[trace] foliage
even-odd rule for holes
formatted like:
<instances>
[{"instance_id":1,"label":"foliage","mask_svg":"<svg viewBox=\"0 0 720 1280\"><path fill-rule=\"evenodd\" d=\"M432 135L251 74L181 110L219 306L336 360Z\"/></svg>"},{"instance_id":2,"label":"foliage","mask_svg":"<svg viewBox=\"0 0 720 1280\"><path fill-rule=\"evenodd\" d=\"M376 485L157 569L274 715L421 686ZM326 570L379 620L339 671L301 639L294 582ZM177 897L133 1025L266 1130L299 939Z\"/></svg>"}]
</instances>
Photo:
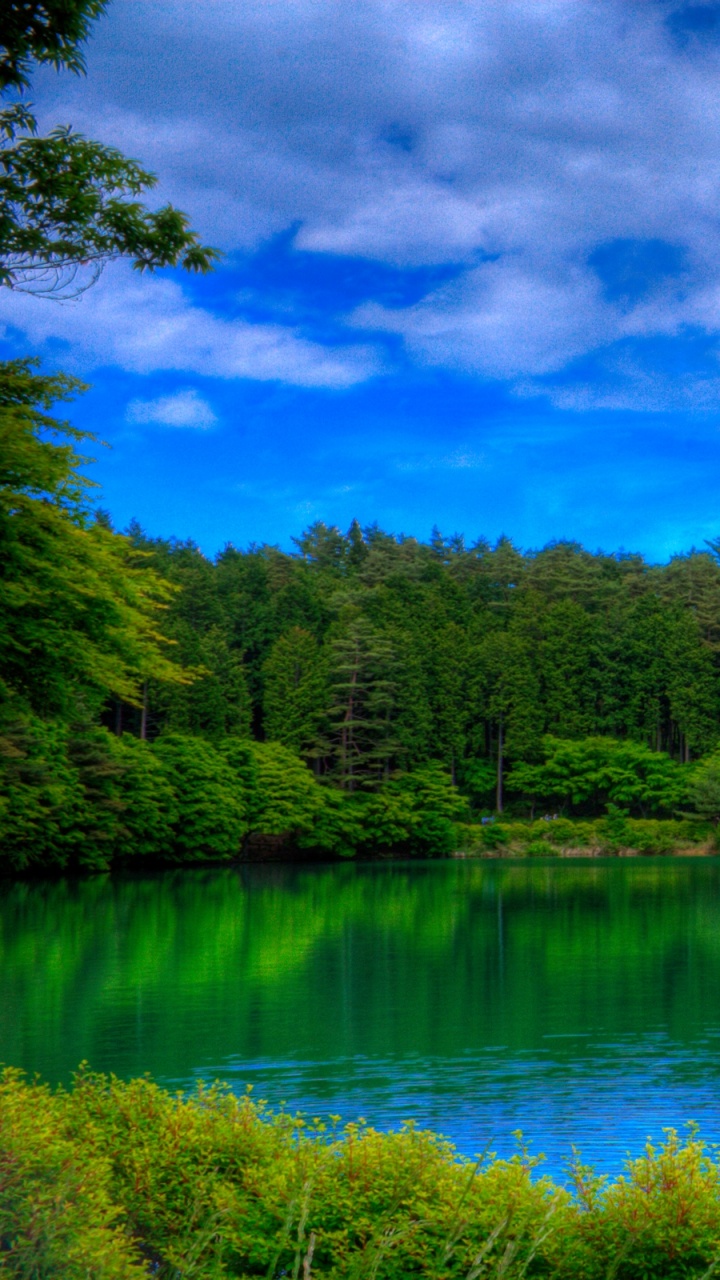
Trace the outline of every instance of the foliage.
<instances>
[{"instance_id":1,"label":"foliage","mask_svg":"<svg viewBox=\"0 0 720 1280\"><path fill-rule=\"evenodd\" d=\"M263 666L264 688L263 705L266 735L271 740L275 740L299 754L317 755L320 744L317 738L328 711L329 693L324 662L320 656L317 642L312 634L303 628L295 626L275 642Z\"/></svg>"},{"instance_id":2,"label":"foliage","mask_svg":"<svg viewBox=\"0 0 720 1280\"><path fill-rule=\"evenodd\" d=\"M298 841L299 847L313 850L319 853L352 859L366 844L368 837L367 814L367 797L349 795L336 789L324 788L322 794L322 807L317 815L310 831L300 834Z\"/></svg>"},{"instance_id":3,"label":"foliage","mask_svg":"<svg viewBox=\"0 0 720 1280\"><path fill-rule=\"evenodd\" d=\"M639 557L591 555L572 543L559 543L523 556L504 538L495 547L436 537L429 545L354 524L347 534L316 524L297 540L297 553L287 554L276 547L226 548L212 563L190 544L148 539L135 527L132 540L180 590L165 613L163 627L190 667L199 661L185 637L213 632L241 662L252 706L252 735L282 742L311 762L318 775L351 792L381 790L395 774L437 762L457 781L477 811L494 807L498 773L547 763L543 741L548 735L567 743L604 738L653 755L622 760L617 746L608 767L629 777L600 780L572 811L599 812L609 800L638 814L670 813L688 803L669 783L681 773L666 761L682 764L713 751L720 731L720 564L709 552L676 558L664 567L646 565ZM206 732L199 721L180 723L173 708L189 695L166 687L150 694L156 732L166 724ZM528 812L534 792L509 791L511 813ZM536 803L559 808L568 790L536 793ZM580 776L602 766L580 761Z\"/></svg>"},{"instance_id":4,"label":"foliage","mask_svg":"<svg viewBox=\"0 0 720 1280\"><path fill-rule=\"evenodd\" d=\"M245 779L252 778L252 785L246 796L248 818L252 831L264 835L296 834L310 830L323 805L323 793L308 768L292 751L278 743L260 743L231 740L225 746L225 755L231 765Z\"/></svg>"},{"instance_id":5,"label":"foliage","mask_svg":"<svg viewBox=\"0 0 720 1280\"><path fill-rule=\"evenodd\" d=\"M83 800L80 780L68 757L66 727L55 722L46 722L27 714L21 717L5 718L0 731L0 865L4 871L20 871L35 867L64 869L72 854L77 819Z\"/></svg>"},{"instance_id":6,"label":"foliage","mask_svg":"<svg viewBox=\"0 0 720 1280\"><path fill-rule=\"evenodd\" d=\"M492 823L482 829L482 842L485 847L492 850L498 849L508 844L510 839L510 830L507 826L496 823Z\"/></svg>"},{"instance_id":7,"label":"foliage","mask_svg":"<svg viewBox=\"0 0 720 1280\"><path fill-rule=\"evenodd\" d=\"M710 821L716 826L720 820L720 757L714 754L701 761L693 770L688 782L687 793L690 806L700 817Z\"/></svg>"},{"instance_id":8,"label":"foliage","mask_svg":"<svg viewBox=\"0 0 720 1280\"><path fill-rule=\"evenodd\" d=\"M457 847L458 835L456 820L464 811L464 802L446 774L436 766L400 775L375 794L355 794L318 787L323 804L311 827L299 841L300 847L339 854L344 857L392 851L412 856L442 856Z\"/></svg>"},{"instance_id":9,"label":"foliage","mask_svg":"<svg viewBox=\"0 0 720 1280\"><path fill-rule=\"evenodd\" d=\"M623 811L611 806L608 814L600 819L542 819L532 822L517 820L483 826L469 825L461 828L460 847L469 850L501 850L511 856L524 856L528 854L548 856L563 852L590 850L599 855L612 855L624 850L643 855L668 855L679 849L707 845L713 829L702 819L632 819Z\"/></svg>"},{"instance_id":10,"label":"foliage","mask_svg":"<svg viewBox=\"0 0 720 1280\"><path fill-rule=\"evenodd\" d=\"M127 735L119 739L104 729L90 725L73 727L27 715L6 721L0 733L0 848L5 869L14 871L46 867L105 870L115 861L142 858L160 859L169 856L175 842L174 827L177 816L176 796L154 751L145 743Z\"/></svg>"},{"instance_id":11,"label":"foliage","mask_svg":"<svg viewBox=\"0 0 720 1280\"><path fill-rule=\"evenodd\" d=\"M42 376L25 360L0 366L0 698L2 702L0 822L5 867L103 868L138 858L180 861L237 856L247 835L279 836L315 854L441 856L463 843L457 825L509 795L510 823L484 826L472 843L517 852L576 847L661 853L695 838L669 818L693 810L700 825L720 815L715 749L720 721L716 700L720 657L720 565L704 552L652 569L637 558L593 556L568 543L523 556L506 540L472 547L434 535L429 545L353 525L346 536L320 525L306 532L292 556L273 548L227 549L213 562L189 541L148 539L136 524L122 536L89 504L79 448L86 437L48 413L55 400L73 396L79 385L65 376ZM526 826L511 820L544 811L562 814L556 823ZM562 822L600 817L606 817L570 833Z\"/></svg>"},{"instance_id":12,"label":"foliage","mask_svg":"<svg viewBox=\"0 0 720 1280\"><path fill-rule=\"evenodd\" d=\"M541 764L517 763L508 779L508 788L532 796L536 802L558 802L580 812L595 812L609 805L619 806L645 814L649 812L671 812L679 806L685 794L686 784L681 767L664 753L653 751L640 743L597 737L574 741L548 737L543 740L542 751L545 758Z\"/></svg>"},{"instance_id":13,"label":"foliage","mask_svg":"<svg viewBox=\"0 0 720 1280\"><path fill-rule=\"evenodd\" d=\"M106 261L127 256L138 270L177 265L196 271L209 271L218 254L200 243L185 215L169 204L151 212L136 198L155 185L156 177L115 149L89 140L67 127L58 127L46 136L37 136L37 119L21 98L0 109L0 284L38 294L71 296L93 281ZM106 7L100 0L45 0L45 4L12 0L4 8L0 52L0 93L27 89L33 62L46 63L78 73L85 68L80 44L87 38L91 23Z\"/></svg>"},{"instance_id":14,"label":"foliage","mask_svg":"<svg viewBox=\"0 0 720 1280\"><path fill-rule=\"evenodd\" d=\"M107 0L31 0L11 0L4 8L0 53L0 92L10 88L20 90L28 87L32 63L49 64L57 68L62 67L81 74L86 67L80 46L88 37L92 22L104 12Z\"/></svg>"},{"instance_id":15,"label":"foliage","mask_svg":"<svg viewBox=\"0 0 720 1280\"><path fill-rule=\"evenodd\" d=\"M541 1175L523 1147L512 1160L485 1159L475 1165L458 1157L450 1144L409 1124L399 1133L381 1134L358 1123L332 1133L285 1114L273 1116L246 1096L238 1099L220 1086L200 1090L194 1098L173 1097L146 1078L125 1083L81 1070L70 1093L27 1082L16 1072L6 1070L0 1086L0 1190L3 1274L15 1278L58 1274L124 1280L137 1275L230 1277L316 1275L335 1280L370 1275L379 1280L439 1280L544 1275L559 1280L637 1280L683 1280L710 1274L720 1252L719 1169L693 1129L684 1141L671 1129L664 1144L628 1162L625 1174L612 1184L576 1160L571 1170L572 1194Z\"/></svg>"},{"instance_id":16,"label":"foliage","mask_svg":"<svg viewBox=\"0 0 720 1280\"><path fill-rule=\"evenodd\" d=\"M0 695L13 696L43 715L61 715L68 718L99 709L110 694L131 703L139 701L141 681L149 676L180 684L186 677L167 656L167 643L158 630L158 614L171 593L171 588L134 550L129 540L92 519L84 497L88 484L79 471L85 459L75 452L74 444L86 437L46 413L56 398L67 399L79 385L64 377L46 377L33 373L31 360L0 363Z\"/></svg>"},{"instance_id":17,"label":"foliage","mask_svg":"<svg viewBox=\"0 0 720 1280\"><path fill-rule=\"evenodd\" d=\"M0 1080L0 1274L19 1280L63 1275L64 1280L84 1280L91 1274L95 1280L136 1280L148 1274L123 1224L124 1213L111 1196L111 1163L91 1140L79 1143L68 1131L67 1099L37 1084L29 1088L17 1072L6 1070Z\"/></svg>"},{"instance_id":18,"label":"foliage","mask_svg":"<svg viewBox=\"0 0 720 1280\"><path fill-rule=\"evenodd\" d=\"M247 828L245 792L241 781L218 751L206 740L175 733L171 733L158 739L152 747L175 797L175 818L172 835L172 857L185 861L201 860L208 857L226 859L237 855Z\"/></svg>"}]
</instances>

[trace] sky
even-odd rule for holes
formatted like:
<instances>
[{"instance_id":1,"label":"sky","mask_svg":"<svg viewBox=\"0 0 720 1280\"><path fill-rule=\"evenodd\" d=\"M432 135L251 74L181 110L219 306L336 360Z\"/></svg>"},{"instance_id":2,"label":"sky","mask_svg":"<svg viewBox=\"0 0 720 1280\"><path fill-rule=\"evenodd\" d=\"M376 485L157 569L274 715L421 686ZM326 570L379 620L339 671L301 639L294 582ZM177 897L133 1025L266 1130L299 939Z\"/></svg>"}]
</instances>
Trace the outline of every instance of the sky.
<instances>
[{"instance_id":1,"label":"sky","mask_svg":"<svg viewBox=\"0 0 720 1280\"><path fill-rule=\"evenodd\" d=\"M87 77L42 71L31 93L43 128L62 123L119 148L158 174L152 206L171 201L187 212L202 239L223 251L219 267L207 278L170 270L143 276L116 262L76 301L58 302L0 290L0 357L38 353L46 369L71 371L92 385L67 415L108 443L89 469L118 528L135 518L153 535L192 538L207 552L265 542L286 546L315 520L347 528L352 520L427 539L431 529L493 539L505 534L526 550L568 537L594 549L638 551L658 561L720 536L720 4L659 0L195 0L113 0L87 46Z\"/></svg>"}]
</instances>

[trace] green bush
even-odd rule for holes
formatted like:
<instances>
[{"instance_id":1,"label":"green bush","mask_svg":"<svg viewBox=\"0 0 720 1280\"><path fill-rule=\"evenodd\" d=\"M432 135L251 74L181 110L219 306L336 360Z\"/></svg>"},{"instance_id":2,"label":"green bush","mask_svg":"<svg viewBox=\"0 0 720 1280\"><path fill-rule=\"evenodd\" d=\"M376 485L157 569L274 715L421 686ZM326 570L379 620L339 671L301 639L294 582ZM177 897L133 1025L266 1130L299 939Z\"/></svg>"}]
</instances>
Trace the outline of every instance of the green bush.
<instances>
[{"instance_id":1,"label":"green bush","mask_svg":"<svg viewBox=\"0 0 720 1280\"><path fill-rule=\"evenodd\" d=\"M286 1114L272 1116L248 1097L236 1098L222 1086L199 1090L195 1098L168 1095L148 1078L126 1082L82 1071L69 1092L26 1083L16 1071L6 1071L0 1080L0 1275L11 1280L132 1280L143 1275L165 1280L299 1276L329 1280L489 1280L541 1276L560 1280L680 1280L712 1274L720 1256L720 1171L693 1129L684 1141L670 1130L661 1148L648 1147L613 1184L576 1162L571 1169L571 1190L554 1185L522 1147L511 1160L488 1159L473 1166L440 1137L407 1125L398 1133L382 1134L359 1123L331 1132Z\"/></svg>"},{"instance_id":2,"label":"green bush","mask_svg":"<svg viewBox=\"0 0 720 1280\"><path fill-rule=\"evenodd\" d=\"M494 850L507 845L511 838L511 829L498 823L487 824L483 829L483 843L486 848Z\"/></svg>"},{"instance_id":3,"label":"green bush","mask_svg":"<svg viewBox=\"0 0 720 1280\"><path fill-rule=\"evenodd\" d=\"M545 838L553 844L557 845L582 847L588 843L587 823L575 822L563 817L561 817L543 825L546 827Z\"/></svg>"},{"instance_id":4,"label":"green bush","mask_svg":"<svg viewBox=\"0 0 720 1280\"><path fill-rule=\"evenodd\" d=\"M322 788L322 807L309 831L301 833L298 839L299 847L346 858L354 857L365 841L367 830L362 797L356 797L330 787Z\"/></svg>"},{"instance_id":5,"label":"green bush","mask_svg":"<svg viewBox=\"0 0 720 1280\"><path fill-rule=\"evenodd\" d=\"M541 857L556 856L558 852L557 847L552 844L547 840L532 840L526 847L525 852L530 856L537 856Z\"/></svg>"},{"instance_id":6,"label":"green bush","mask_svg":"<svg viewBox=\"0 0 720 1280\"><path fill-rule=\"evenodd\" d=\"M68 1125L70 1101L62 1092L55 1095L39 1084L28 1087L17 1072L6 1070L0 1080L0 1276L21 1280L61 1277L65 1280L138 1280L148 1274L125 1226L126 1215L114 1199L111 1189L111 1161L101 1153L91 1133L80 1141Z\"/></svg>"},{"instance_id":7,"label":"green bush","mask_svg":"<svg viewBox=\"0 0 720 1280\"><path fill-rule=\"evenodd\" d=\"M638 742L598 736L568 740L546 735L542 742L543 762L539 764L517 762L508 774L507 787L509 792L520 792L541 804L571 806L575 811L596 813L608 805L639 813L671 813L685 803L687 792L687 777L682 765L663 752L655 751Z\"/></svg>"},{"instance_id":8,"label":"green bush","mask_svg":"<svg viewBox=\"0 0 720 1280\"><path fill-rule=\"evenodd\" d=\"M242 784L219 751L206 740L176 733L161 736L153 745L153 751L175 796L171 857L181 861L197 861L206 858L231 858L239 853L241 842L247 830L245 791Z\"/></svg>"},{"instance_id":9,"label":"green bush","mask_svg":"<svg viewBox=\"0 0 720 1280\"><path fill-rule=\"evenodd\" d=\"M223 757L242 786L245 798L248 830L265 835L278 835L310 831L323 807L324 793L310 770L294 752L278 742L259 743L249 739L229 738L222 745Z\"/></svg>"},{"instance_id":10,"label":"green bush","mask_svg":"<svg viewBox=\"0 0 720 1280\"><path fill-rule=\"evenodd\" d=\"M302 847L325 851L347 857L358 853L397 852L412 856L436 857L446 855L458 847L460 836L456 818L465 812L465 802L444 771L438 766L428 766L393 779L378 792L349 794L326 787L315 787L322 800L322 806L310 829L301 834L298 844Z\"/></svg>"},{"instance_id":11,"label":"green bush","mask_svg":"<svg viewBox=\"0 0 720 1280\"><path fill-rule=\"evenodd\" d=\"M39 867L61 869L67 866L77 842L75 833L81 820L84 803L83 792L77 772L68 759L66 727L26 714L6 718L0 728L0 870L8 873Z\"/></svg>"}]
</instances>

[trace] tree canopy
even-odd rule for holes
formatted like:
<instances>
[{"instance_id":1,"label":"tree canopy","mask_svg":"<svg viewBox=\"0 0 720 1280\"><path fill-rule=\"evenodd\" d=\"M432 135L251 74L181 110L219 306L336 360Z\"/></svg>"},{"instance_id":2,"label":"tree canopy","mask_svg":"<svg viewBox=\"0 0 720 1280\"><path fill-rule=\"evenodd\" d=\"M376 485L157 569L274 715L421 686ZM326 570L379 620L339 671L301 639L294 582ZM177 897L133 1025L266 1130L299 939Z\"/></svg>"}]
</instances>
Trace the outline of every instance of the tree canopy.
<instances>
[{"instance_id":1,"label":"tree canopy","mask_svg":"<svg viewBox=\"0 0 720 1280\"><path fill-rule=\"evenodd\" d=\"M187 679L169 656L172 643L160 633L159 615L172 596L172 586L148 565L129 539L113 532L104 521L96 519L87 499L89 484L79 469L87 459L76 451L76 445L92 439L47 413L54 400L69 398L81 385L62 375L48 377L34 372L31 360L0 363L0 697L44 715L75 716L80 708L97 711L109 696L137 705L144 680L177 683Z\"/></svg>"},{"instance_id":2,"label":"tree canopy","mask_svg":"<svg viewBox=\"0 0 720 1280\"><path fill-rule=\"evenodd\" d=\"M34 64L49 64L76 74L84 72L83 45L94 21L106 8L104 0L12 0L4 6L0 46L0 94L4 104L0 110L0 284L41 295L73 296L94 282L106 261L127 257L138 271L180 265L192 271L209 271L219 254L201 243L185 215L170 204L151 211L137 199L157 183L154 175L116 149L88 139L63 124L44 136L38 136L36 116L24 99Z\"/></svg>"}]
</instances>

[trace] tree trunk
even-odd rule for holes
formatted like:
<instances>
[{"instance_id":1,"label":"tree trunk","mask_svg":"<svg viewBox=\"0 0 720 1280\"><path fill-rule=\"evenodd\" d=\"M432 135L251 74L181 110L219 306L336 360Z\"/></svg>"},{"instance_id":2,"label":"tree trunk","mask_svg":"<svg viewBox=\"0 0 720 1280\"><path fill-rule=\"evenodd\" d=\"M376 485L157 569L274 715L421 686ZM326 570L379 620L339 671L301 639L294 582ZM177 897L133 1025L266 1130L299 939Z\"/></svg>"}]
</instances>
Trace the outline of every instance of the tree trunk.
<instances>
[{"instance_id":1,"label":"tree trunk","mask_svg":"<svg viewBox=\"0 0 720 1280\"><path fill-rule=\"evenodd\" d=\"M498 813L503 813L503 722L501 717L498 728L497 780L496 791L496 809Z\"/></svg>"},{"instance_id":2,"label":"tree trunk","mask_svg":"<svg viewBox=\"0 0 720 1280\"><path fill-rule=\"evenodd\" d=\"M357 684L358 671L356 667L352 672L350 682L350 695L341 732L341 751L342 757L341 768L342 788L347 785L347 789L352 792L353 788L352 763L353 735L355 692Z\"/></svg>"},{"instance_id":3,"label":"tree trunk","mask_svg":"<svg viewBox=\"0 0 720 1280\"><path fill-rule=\"evenodd\" d=\"M148 700L148 691L147 680L143 685L143 697L140 728L140 736L141 740L147 740L147 734Z\"/></svg>"}]
</instances>

